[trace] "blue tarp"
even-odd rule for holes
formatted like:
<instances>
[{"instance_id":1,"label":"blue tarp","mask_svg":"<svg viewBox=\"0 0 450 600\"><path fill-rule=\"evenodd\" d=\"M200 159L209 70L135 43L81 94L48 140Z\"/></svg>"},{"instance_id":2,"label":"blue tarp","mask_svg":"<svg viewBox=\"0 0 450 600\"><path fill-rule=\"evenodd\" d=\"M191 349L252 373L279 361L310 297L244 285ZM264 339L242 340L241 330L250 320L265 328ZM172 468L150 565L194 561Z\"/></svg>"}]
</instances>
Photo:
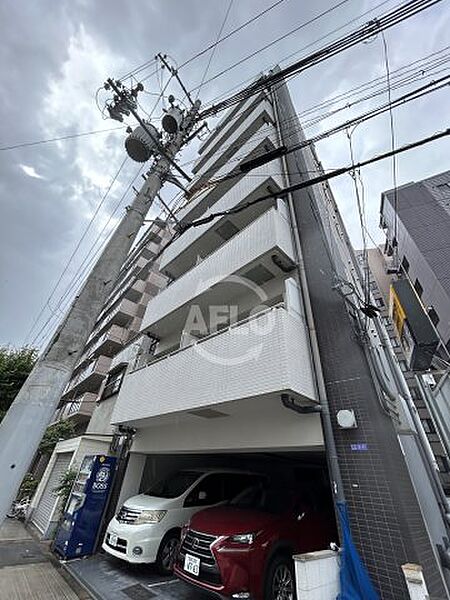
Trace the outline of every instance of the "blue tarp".
<instances>
[{"instance_id":1,"label":"blue tarp","mask_svg":"<svg viewBox=\"0 0 450 600\"><path fill-rule=\"evenodd\" d=\"M336 600L379 600L379 595L375 590L371 582L367 571L352 540L347 506L345 502L337 502L337 508L341 527L342 539L342 549L340 571L340 577L341 591Z\"/></svg>"}]
</instances>

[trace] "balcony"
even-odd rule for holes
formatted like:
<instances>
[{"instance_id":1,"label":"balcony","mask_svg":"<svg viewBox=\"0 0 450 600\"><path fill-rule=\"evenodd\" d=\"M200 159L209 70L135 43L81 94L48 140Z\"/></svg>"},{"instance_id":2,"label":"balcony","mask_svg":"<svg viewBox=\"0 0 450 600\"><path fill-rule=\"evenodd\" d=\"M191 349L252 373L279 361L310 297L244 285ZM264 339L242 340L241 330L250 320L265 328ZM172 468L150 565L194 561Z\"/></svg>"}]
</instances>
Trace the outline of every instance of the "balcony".
<instances>
[{"instance_id":1,"label":"balcony","mask_svg":"<svg viewBox=\"0 0 450 600\"><path fill-rule=\"evenodd\" d=\"M85 392L97 392L104 378L107 374L111 363L111 358L103 356L101 356L94 360L74 377L70 381L63 395L64 399L65 397L79 395Z\"/></svg>"},{"instance_id":2,"label":"balcony","mask_svg":"<svg viewBox=\"0 0 450 600\"><path fill-rule=\"evenodd\" d=\"M92 340L102 333L111 326L115 324L121 327L126 327L136 315L138 310L138 304L137 304L125 298L120 301L119 304L105 313L101 313L96 325L91 334L87 343L90 344Z\"/></svg>"},{"instance_id":3,"label":"balcony","mask_svg":"<svg viewBox=\"0 0 450 600\"><path fill-rule=\"evenodd\" d=\"M209 336L192 345L173 352L126 376L121 389L112 418L112 423L128 423L134 426L144 426L153 417L195 411L218 405L226 412L228 403L252 399L255 406L264 399L278 404L281 393L287 393L299 403L306 405L317 402L309 349L308 335L303 320L287 311L283 306L276 306Z\"/></svg>"},{"instance_id":4,"label":"balcony","mask_svg":"<svg viewBox=\"0 0 450 600\"><path fill-rule=\"evenodd\" d=\"M224 240L222 230L225 222L231 223L240 230L255 218L255 213L259 214L265 210L271 205L270 200L232 217L224 217L204 225L187 230L184 234L168 247L161 257L160 269L169 273L176 278L189 269L197 256L208 254L215 250ZM208 216L211 212L224 211L251 200L270 191L274 192L283 188L283 182L280 174L281 168L277 160L253 170L251 174L245 176L225 194L220 199L212 208L207 210L203 216Z\"/></svg>"},{"instance_id":5,"label":"balcony","mask_svg":"<svg viewBox=\"0 0 450 600\"><path fill-rule=\"evenodd\" d=\"M200 166L201 162L217 150L218 146L224 143L232 132L234 128L238 126L246 117L256 104L266 97L263 92L255 96L251 97L244 102L239 104L227 111L211 134L199 147L200 157L197 161L196 166Z\"/></svg>"},{"instance_id":6,"label":"balcony","mask_svg":"<svg viewBox=\"0 0 450 600\"><path fill-rule=\"evenodd\" d=\"M138 338L136 341L132 342L125 347L113 357L111 363L110 368L110 372L120 368L124 367L130 363L134 363L140 348L141 342L141 338Z\"/></svg>"},{"instance_id":7,"label":"balcony","mask_svg":"<svg viewBox=\"0 0 450 600\"><path fill-rule=\"evenodd\" d=\"M135 280L135 278L130 272L130 275L118 289L114 293L107 302L103 311L102 312L104 315L120 298L125 298L135 303L139 302L145 290L146 285L145 281L141 279Z\"/></svg>"},{"instance_id":8,"label":"balcony","mask_svg":"<svg viewBox=\"0 0 450 600\"><path fill-rule=\"evenodd\" d=\"M210 305L222 305L230 302L243 291L242 283L238 281L231 282L227 280L231 275L244 277L258 285L264 283L256 278L256 273L266 273L271 279L284 273L275 263L284 263L287 269L295 263L289 222L281 212L272 208L258 218L177 280L150 301L144 316L141 329L147 331L160 338L175 330L182 330L187 318L190 307L194 302L202 310Z\"/></svg>"},{"instance_id":9,"label":"balcony","mask_svg":"<svg viewBox=\"0 0 450 600\"><path fill-rule=\"evenodd\" d=\"M192 171L202 179L210 178L226 161L230 160L232 156L238 152L245 142L254 134L258 135L258 131L263 124L273 123L274 119L272 105L268 100L263 100L253 108L243 121L238 124L228 138L225 145L220 145L214 153L209 155L206 160L201 159L194 167Z\"/></svg>"},{"instance_id":10,"label":"balcony","mask_svg":"<svg viewBox=\"0 0 450 600\"><path fill-rule=\"evenodd\" d=\"M127 329L120 327L116 325L112 325L111 328L98 338L94 344L90 345L81 357L76 368L76 371L86 362L100 355L107 356L112 356L117 353L127 340L129 334Z\"/></svg>"},{"instance_id":11,"label":"balcony","mask_svg":"<svg viewBox=\"0 0 450 600\"><path fill-rule=\"evenodd\" d=\"M277 146L276 129L271 125L263 125L239 150L236 157L234 157L223 165L215 174L214 178L217 179L227 176L236 170L237 176L224 181L214 187L205 189L195 193L186 206L176 213L179 221L188 221L199 217L204 213L206 209L212 206L230 189L244 176L238 169L240 163L251 159L273 149ZM200 178L198 177L191 182L190 186L194 188Z\"/></svg>"},{"instance_id":12,"label":"balcony","mask_svg":"<svg viewBox=\"0 0 450 600\"><path fill-rule=\"evenodd\" d=\"M60 419L70 419L77 423L88 420L93 412L98 395L95 393L86 392L72 401L68 401L61 414Z\"/></svg>"}]
</instances>

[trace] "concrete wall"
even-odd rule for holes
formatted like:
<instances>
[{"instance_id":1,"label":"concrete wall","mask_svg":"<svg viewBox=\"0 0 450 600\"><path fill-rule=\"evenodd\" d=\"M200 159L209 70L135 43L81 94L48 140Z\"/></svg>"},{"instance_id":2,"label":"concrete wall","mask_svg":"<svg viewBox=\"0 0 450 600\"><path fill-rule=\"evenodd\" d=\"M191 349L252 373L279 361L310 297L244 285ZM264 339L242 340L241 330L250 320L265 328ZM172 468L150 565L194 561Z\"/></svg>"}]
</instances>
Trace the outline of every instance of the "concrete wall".
<instances>
[{"instance_id":1,"label":"concrete wall","mask_svg":"<svg viewBox=\"0 0 450 600\"><path fill-rule=\"evenodd\" d=\"M114 431L114 427L111 423L111 418L118 394L115 395L103 400L96 405L86 431L87 433L106 434L110 434Z\"/></svg>"},{"instance_id":2,"label":"concrete wall","mask_svg":"<svg viewBox=\"0 0 450 600\"><path fill-rule=\"evenodd\" d=\"M317 414L302 415L296 414L282 406L279 396L237 401L215 407L219 412L217 418L204 418L190 414L176 415L170 418L155 420L154 426L150 427L144 425L137 431L132 448L133 452L148 453L171 453L224 451L233 452L279 450L287 449L296 450L320 449L324 446L320 418Z\"/></svg>"}]
</instances>

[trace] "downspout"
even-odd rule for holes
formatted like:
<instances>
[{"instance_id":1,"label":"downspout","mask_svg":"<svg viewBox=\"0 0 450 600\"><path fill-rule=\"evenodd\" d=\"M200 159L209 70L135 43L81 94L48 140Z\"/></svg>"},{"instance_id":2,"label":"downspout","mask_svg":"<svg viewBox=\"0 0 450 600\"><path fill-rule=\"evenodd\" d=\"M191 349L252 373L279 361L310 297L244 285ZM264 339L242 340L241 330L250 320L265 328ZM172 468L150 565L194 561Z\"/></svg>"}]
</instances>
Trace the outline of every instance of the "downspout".
<instances>
[{"instance_id":1,"label":"downspout","mask_svg":"<svg viewBox=\"0 0 450 600\"><path fill-rule=\"evenodd\" d=\"M332 491L336 502L342 503L346 502L332 425L330 411L321 362L319 347L308 287L301 243L295 216L292 195L288 193L288 203L297 261L296 268L300 283L303 300L311 350L313 358L312 365L314 373L314 379L319 400L322 426L324 435L327 458L332 482ZM277 99L271 88L270 93L273 102L278 124L279 122L279 115ZM288 173L286 159L283 155L282 160L285 171ZM299 412L297 404L295 408L288 400L288 407ZM277 127L277 132L280 143L282 143L280 127ZM284 402L282 397L283 406L287 406Z\"/></svg>"},{"instance_id":2,"label":"downspout","mask_svg":"<svg viewBox=\"0 0 450 600\"><path fill-rule=\"evenodd\" d=\"M299 405L287 394L281 394L281 401L284 407L300 414L307 414L318 413L322 412L322 406L318 405L305 406Z\"/></svg>"}]
</instances>

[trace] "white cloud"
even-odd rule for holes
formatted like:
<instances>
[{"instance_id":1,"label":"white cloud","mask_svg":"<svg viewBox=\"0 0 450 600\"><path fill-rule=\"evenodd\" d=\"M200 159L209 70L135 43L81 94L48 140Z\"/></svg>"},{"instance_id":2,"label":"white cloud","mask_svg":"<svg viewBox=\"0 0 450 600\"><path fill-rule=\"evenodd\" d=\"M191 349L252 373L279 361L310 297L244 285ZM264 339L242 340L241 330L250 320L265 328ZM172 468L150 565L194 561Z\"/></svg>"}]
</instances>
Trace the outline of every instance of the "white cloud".
<instances>
[{"instance_id":1,"label":"white cloud","mask_svg":"<svg viewBox=\"0 0 450 600\"><path fill-rule=\"evenodd\" d=\"M20 167L27 176L34 178L40 179L44 179L44 177L35 171L34 167L21 164L20 163Z\"/></svg>"},{"instance_id":2,"label":"white cloud","mask_svg":"<svg viewBox=\"0 0 450 600\"><path fill-rule=\"evenodd\" d=\"M98 39L89 34L82 24L69 40L67 58L61 68L59 77L50 82L49 91L43 101L43 115L42 126L49 137L73 133L74 132L106 129L114 125L110 120L105 122L95 105L94 92L108 76L121 69L123 64L122 58L116 55ZM83 212L86 218L108 187L114 174L126 154L119 135L106 133L84 137L70 142L58 142L58 149L62 155L74 157L72 153L75 149L74 163L78 168L82 180L71 181L72 201L84 208ZM114 135L115 143L107 143L109 135Z\"/></svg>"}]
</instances>

